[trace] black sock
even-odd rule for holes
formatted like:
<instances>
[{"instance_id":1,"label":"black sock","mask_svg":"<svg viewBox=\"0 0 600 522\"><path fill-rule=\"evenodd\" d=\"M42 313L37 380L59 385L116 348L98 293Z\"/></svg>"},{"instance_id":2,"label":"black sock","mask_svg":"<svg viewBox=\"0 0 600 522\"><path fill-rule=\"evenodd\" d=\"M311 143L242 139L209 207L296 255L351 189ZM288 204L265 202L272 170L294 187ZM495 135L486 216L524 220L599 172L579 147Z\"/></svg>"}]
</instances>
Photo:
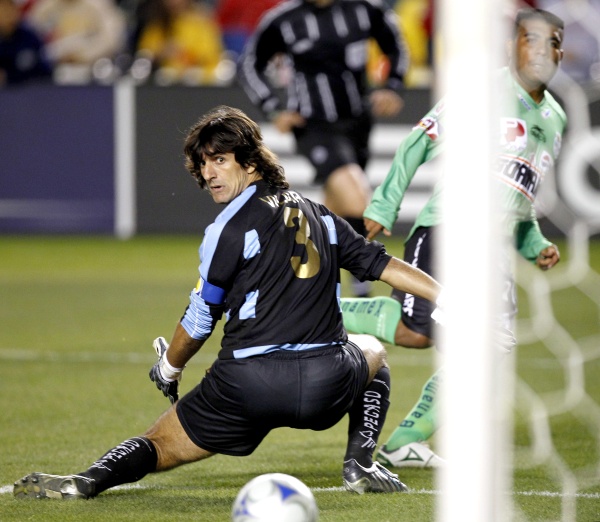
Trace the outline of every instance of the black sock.
<instances>
[{"instance_id":1,"label":"black sock","mask_svg":"<svg viewBox=\"0 0 600 522\"><path fill-rule=\"evenodd\" d=\"M372 466L372 456L377 444L389 406L390 384L390 369L384 366L376 374L373 380L365 390L362 395L353 405L349 413L348 444L344 460L355 459L361 466L368 467Z\"/></svg>"},{"instance_id":2,"label":"black sock","mask_svg":"<svg viewBox=\"0 0 600 522\"><path fill-rule=\"evenodd\" d=\"M157 454L156 449L151 441L144 437L134 437L123 442L109 451L102 457L91 465L87 471L77 474L93 479L95 483L94 496L114 486L139 480L147 474L156 470L157 462Z\"/></svg>"}]
</instances>

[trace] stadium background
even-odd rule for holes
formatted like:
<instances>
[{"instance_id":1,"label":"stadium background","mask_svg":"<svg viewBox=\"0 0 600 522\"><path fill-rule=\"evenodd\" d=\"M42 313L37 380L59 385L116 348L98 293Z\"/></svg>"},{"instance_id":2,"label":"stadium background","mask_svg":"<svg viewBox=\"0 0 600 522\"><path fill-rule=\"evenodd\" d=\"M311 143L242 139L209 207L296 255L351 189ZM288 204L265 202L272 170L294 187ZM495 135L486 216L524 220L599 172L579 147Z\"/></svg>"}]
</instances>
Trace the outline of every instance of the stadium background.
<instances>
[{"instance_id":1,"label":"stadium background","mask_svg":"<svg viewBox=\"0 0 600 522\"><path fill-rule=\"evenodd\" d=\"M317 489L324 520L346 520L344 513L362 511L363 520L396 520L399 509L412 520L432 520L436 492L432 474L412 470L401 475L416 491L398 506L392 499L349 499L339 489L338 450L343 447L344 425L319 438L285 432L276 434L259 454L243 462L218 459L189 477L184 470L145 479L139 490L116 491L97 502L71 507L27 506L11 503L10 484L18 475L42 467L50 472L68 472L130 433L144 429L164 404L145 376L153 359L148 340L155 335L168 333L182 308L197 261L196 249L203 230L219 209L193 183L183 167L182 144L186 129L207 109L221 103L239 106L261 122L268 143L280 156L294 187L316 197L306 165L293 154L291 140L274 132L237 87L134 86L121 83L114 86L28 86L0 91L0 235L0 360L1 409L8 420L0 432L2 454L0 520L18 520L38 515L48 520L105 520L109 509L114 520L129 518L110 504L128 503L133 519L162 519L164 507L178 498L174 519L188 520L199 511L222 521L236 492L246 479L275 466L299 476ZM600 361L600 261L597 237L600 229L600 91L594 87L584 89L561 74L551 87L564 103L570 122L555 180L545 180L538 204L545 233L558 241L564 258L555 272L541 275L524 264L519 265L520 301L518 368L520 375L515 436L515 495L519 520L600 520L598 478L600 415L597 375ZM397 144L433 102L430 90L416 89L406 92L406 108L397 120L378 123L373 138L374 157L368 172L373 186L383 179ZM406 411L430 371L431 354L397 350L391 357L396 390L394 411ZM433 167L419 172L403 206L396 232L400 236L419 210L436 176ZM118 187L122 175L132 178L135 190L128 194L132 220L125 233L139 236L132 241L118 242L106 237L118 234ZM118 167L129 142L120 139L121 123L131 121L134 151L129 173ZM197 364L196 377L217 351L217 336ZM117 104L119 88L125 88L134 103L129 106ZM389 241L390 252L401 255L401 241ZM123 420L115 430L115 410ZM189 374L185 386L191 386L195 376Z\"/></svg>"},{"instance_id":2,"label":"stadium background","mask_svg":"<svg viewBox=\"0 0 600 522\"><path fill-rule=\"evenodd\" d=\"M193 189L193 181L183 167L182 145L185 132L205 111L221 103L239 107L262 124L265 140L279 155L293 186L310 197L319 199L319 190L309 185L312 178L310 166L294 154L292 137L277 133L238 87L128 86L133 102L130 107L115 104L116 86L52 86L32 85L3 91L0 100L0 233L113 233L117 225L115 221L118 155L125 153L116 138L116 124L128 111L131 121L135 152L129 174L135 185L135 193L128 196L134 224L128 233L201 233L218 212L208 196ZM556 191L561 195L565 187L575 187L569 199L561 198L572 217L582 215L596 227L600 221L600 178L592 163L600 158L600 138L600 92L587 96L590 126L586 133L592 140L590 154L578 154L583 158L582 173L576 175L572 168L559 168ZM377 122L372 139L373 158L368 169L371 183L375 186L385 177L397 145L430 106L433 98L429 89L410 89L405 94L406 106L397 119ZM399 217L397 233L405 230L423 204L436 177L435 168L430 165L420 170L405 200ZM543 186L539 209L541 213L563 212L555 220L542 220L544 231L552 236L565 233L564 205L558 208ZM577 133L572 139L568 133L563 144L563 159L583 142L579 140L581 129L577 127ZM473 121L473 133L477 132L477 122ZM564 224L557 230L554 221ZM566 97L574 95L565 90Z\"/></svg>"}]
</instances>

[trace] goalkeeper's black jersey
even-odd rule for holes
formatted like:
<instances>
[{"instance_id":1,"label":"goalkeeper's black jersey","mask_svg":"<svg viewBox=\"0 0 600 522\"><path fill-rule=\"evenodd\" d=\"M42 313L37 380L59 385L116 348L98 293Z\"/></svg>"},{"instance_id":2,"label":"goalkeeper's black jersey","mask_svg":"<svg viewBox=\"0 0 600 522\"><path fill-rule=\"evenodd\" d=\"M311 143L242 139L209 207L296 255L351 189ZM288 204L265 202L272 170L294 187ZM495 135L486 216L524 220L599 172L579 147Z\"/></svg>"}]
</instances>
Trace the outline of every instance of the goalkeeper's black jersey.
<instances>
[{"instance_id":1,"label":"goalkeeper's black jersey","mask_svg":"<svg viewBox=\"0 0 600 522\"><path fill-rule=\"evenodd\" d=\"M312 202L293 190L276 189L260 181L252 184L228 205L207 230L201 249L200 283L194 292L186 315L214 312L220 304L226 315L220 358L241 358L283 349L302 350L343 343L348 339L342 323L340 305L340 267L348 270L361 280L377 280L391 258L380 243L367 241L353 231L349 225L322 205ZM183 326L197 339L203 335L194 335L189 319ZM208 330L214 329L214 322L208 321L195 323L210 325Z\"/></svg>"}]
</instances>

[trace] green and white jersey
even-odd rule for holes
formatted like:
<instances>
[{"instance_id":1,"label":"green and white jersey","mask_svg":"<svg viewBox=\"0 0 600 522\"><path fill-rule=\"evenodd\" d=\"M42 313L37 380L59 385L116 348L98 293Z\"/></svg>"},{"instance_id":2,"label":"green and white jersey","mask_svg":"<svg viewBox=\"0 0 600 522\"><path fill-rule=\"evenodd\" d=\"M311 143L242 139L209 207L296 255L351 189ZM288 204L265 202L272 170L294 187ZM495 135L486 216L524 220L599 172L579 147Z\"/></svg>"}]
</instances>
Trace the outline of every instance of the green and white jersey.
<instances>
[{"instance_id":1,"label":"green and white jersey","mask_svg":"<svg viewBox=\"0 0 600 522\"><path fill-rule=\"evenodd\" d=\"M500 70L499 80L508 94L505 113L500 122L500 153L496 163L495 175L500 185L498 193L502 199L502 207L508 233L514 236L519 252L528 259L534 260L539 252L551 244L541 233L534 209L535 197L541 182L547 172L554 167L561 147L562 137L566 124L566 114L548 91L541 103L537 104L513 77L508 68ZM443 128L444 100L440 100L413 129L397 150L389 172L382 184L375 190L372 201L364 213L364 217L377 221L390 231L395 222L405 193L420 165L436 157L444 149ZM420 226L435 226L441 222L440 202L442 183L438 182L430 198L417 217L409 236Z\"/></svg>"}]
</instances>

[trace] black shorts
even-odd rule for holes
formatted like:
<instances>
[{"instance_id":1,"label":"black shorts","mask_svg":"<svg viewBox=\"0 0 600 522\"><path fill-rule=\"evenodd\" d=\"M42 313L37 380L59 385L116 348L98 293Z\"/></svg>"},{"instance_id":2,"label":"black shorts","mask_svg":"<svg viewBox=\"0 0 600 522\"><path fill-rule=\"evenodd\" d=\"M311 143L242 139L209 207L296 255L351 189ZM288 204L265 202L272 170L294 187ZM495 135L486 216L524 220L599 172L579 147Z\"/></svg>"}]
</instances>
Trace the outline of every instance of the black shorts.
<instances>
[{"instance_id":1,"label":"black shorts","mask_svg":"<svg viewBox=\"0 0 600 522\"><path fill-rule=\"evenodd\" d=\"M402 307L401 321L411 330L432 338L434 323L430 317L435 305L429 301L403 292L392 290L392 297L400 302ZM435 263L431 249L436 247L435 242L436 227L419 227L405 244L404 261L420 269L435 278ZM499 268L503 282L502 297L505 309L498 320L499 324L510 331L514 330L513 322L517 312L516 291L516 285L510 269L510 255L503 255L499 262Z\"/></svg>"},{"instance_id":2,"label":"black shorts","mask_svg":"<svg viewBox=\"0 0 600 522\"><path fill-rule=\"evenodd\" d=\"M430 316L434 308L434 304L427 300L401 291L393 290L392 297L400 302L402 307L401 320L409 329L413 331L431 338L433 330L433 322ZM435 247L434 242L434 227L419 227L405 244L404 261L420 269L435 278L435 274L433 273L434 261L432 258L432 247Z\"/></svg>"},{"instance_id":3,"label":"black shorts","mask_svg":"<svg viewBox=\"0 0 600 522\"><path fill-rule=\"evenodd\" d=\"M369 368L361 349L350 342L344 346L298 352L279 351L264 355L242 359L217 360L198 386L181 398L176 407L177 414L184 429L192 441L203 449L222 454L242 456L251 454L270 431L278 427L289 427L301 429L322 430L329 428L341 420L354 401L364 391L368 378Z\"/></svg>"},{"instance_id":4,"label":"black shorts","mask_svg":"<svg viewBox=\"0 0 600 522\"><path fill-rule=\"evenodd\" d=\"M314 183L323 184L331 173L340 167L349 164L358 164L364 171L369 157L369 137L372 126L371 116L366 113L356 119L342 120L335 122L319 122L309 121L306 126L294 129L298 152L307 158L316 170Z\"/></svg>"}]
</instances>

